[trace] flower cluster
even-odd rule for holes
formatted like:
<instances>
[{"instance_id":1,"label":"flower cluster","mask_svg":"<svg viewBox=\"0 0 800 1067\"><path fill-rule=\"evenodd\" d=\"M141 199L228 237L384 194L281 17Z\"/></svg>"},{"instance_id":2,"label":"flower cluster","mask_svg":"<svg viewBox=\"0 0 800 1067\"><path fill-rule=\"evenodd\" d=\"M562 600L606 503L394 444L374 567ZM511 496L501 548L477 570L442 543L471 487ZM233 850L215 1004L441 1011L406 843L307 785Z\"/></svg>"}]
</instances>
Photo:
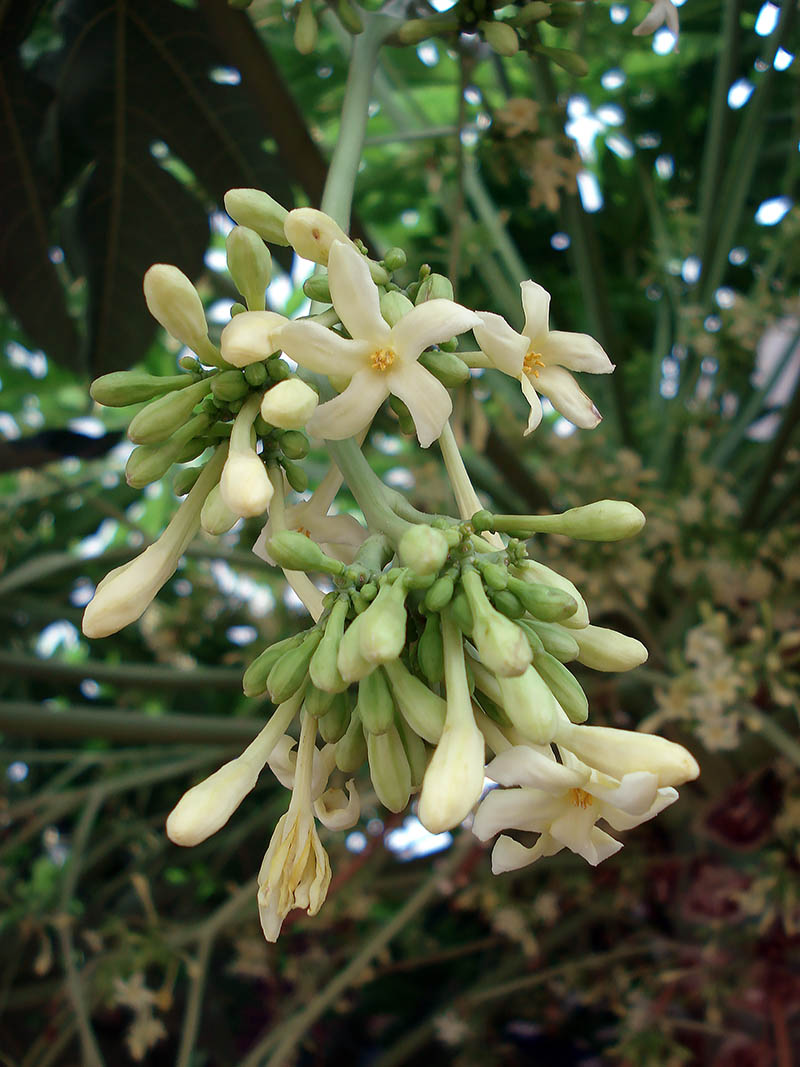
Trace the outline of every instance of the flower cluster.
<instances>
[{"instance_id":1,"label":"flower cluster","mask_svg":"<svg viewBox=\"0 0 800 1067\"><path fill-rule=\"evenodd\" d=\"M503 833L493 848L494 872L518 868L566 847L595 865L622 847L598 822L620 832L651 818L677 798L675 787L697 776L698 766L685 748L659 737L586 724L587 696L567 664L575 662L599 671L627 671L647 659L645 646L632 637L591 623L587 604L574 584L528 551L533 535L556 534L592 543L629 538L645 524L641 511L622 500L604 500L550 515L499 515L481 509L450 432L451 389L468 380L471 365L492 368L517 379L530 406L529 434L541 420L540 393L577 426L593 428L601 418L570 372L609 373L614 366L591 337L549 329L549 294L532 280L521 285L526 324L519 334L498 315L455 304L449 280L426 269L403 289L391 277L406 261L399 249L374 262L326 215L310 208L288 212L257 190L232 190L225 207L238 224L228 237L228 267L247 304L235 306L218 348L210 341L199 296L176 268L156 264L145 277L145 297L158 322L197 354L180 360L184 375L160 379L134 372L105 376L92 386L95 400L117 406L148 401L130 422L129 484L141 487L162 477L174 463L201 462L178 470L174 486L186 498L158 542L102 580L84 614L84 633L100 638L137 619L176 569L181 554L199 528L218 535L242 519L270 515L254 550L282 570L315 619L309 628L262 651L244 673L245 694L268 697L277 709L248 749L185 794L168 818L167 833L176 844L195 845L223 827L267 766L292 793L287 813L279 820L259 873L259 912L266 939L276 940L289 909L320 910L332 875L317 828L346 830L360 819L358 774L365 768L376 796L390 812L403 812L416 794L420 821L433 833L454 829L477 808L473 829L482 841L504 830L539 835L534 844ZM426 448L439 441L460 514L425 515L383 485L365 461L357 444L388 397L402 427ZM264 307L271 262L265 241L288 245L321 266L306 290L325 310L291 321ZM324 440L334 464L309 499L290 505L287 494L306 490L309 438ZM367 521L330 513L343 477ZM480 350L459 350L457 338L471 329ZM486 775L501 787L482 797Z\"/></svg>"}]
</instances>

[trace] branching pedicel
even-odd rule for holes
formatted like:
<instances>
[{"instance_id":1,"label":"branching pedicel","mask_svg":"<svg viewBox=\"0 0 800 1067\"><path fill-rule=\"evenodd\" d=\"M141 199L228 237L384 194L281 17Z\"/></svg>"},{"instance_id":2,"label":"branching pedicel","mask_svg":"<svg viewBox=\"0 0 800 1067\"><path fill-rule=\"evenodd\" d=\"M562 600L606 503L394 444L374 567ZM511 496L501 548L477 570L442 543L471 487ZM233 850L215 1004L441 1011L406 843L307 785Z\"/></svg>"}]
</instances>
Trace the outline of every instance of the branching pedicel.
<instances>
[{"instance_id":1,"label":"branching pedicel","mask_svg":"<svg viewBox=\"0 0 800 1067\"><path fill-rule=\"evenodd\" d=\"M614 369L602 348L588 336L548 330L549 295L531 280L521 285L527 324L521 335L490 311L475 313L453 302L450 281L430 272L402 290L391 279L406 257L397 248L375 263L329 217L311 208L288 212L257 190L232 190L225 207L237 223L227 241L229 269L248 306L236 305L218 351L208 337L202 303L190 282L175 268L156 264L144 278L147 305L164 328L198 355L180 360L183 374L162 378L126 371L96 380L91 395L102 404L117 406L150 401L130 422L129 484L140 488L163 477L173 464L206 457L200 465L179 470L174 488L186 498L158 542L102 580L83 617L86 636L103 637L136 620L170 577L199 526L215 535L230 529L239 517L271 513L255 549L283 570L315 620L306 631L263 650L243 675L246 695L268 695L278 709L243 754L188 791L169 816L166 832L178 845L195 845L224 826L267 764L291 791L289 809L276 828L259 875L258 905L265 936L274 941L290 908L316 913L323 904L332 872L315 823L337 831L353 826L361 815L355 776L366 762L375 794L389 811L402 812L416 792L420 820L432 833L453 829L478 805L473 830L483 841L508 828L540 834L531 848L504 833L491 855L495 873L518 868L566 847L596 865L622 846L596 823L625 831L654 816L678 797L674 787L697 776L699 767L685 748L657 736L584 725L588 699L566 664L573 660L599 670L627 671L647 659L639 641L590 623L587 606L572 582L528 556L527 538L549 531L596 542L633 536L645 522L641 511L625 501L601 501L557 515L493 515L480 508L449 428L450 389L468 380L470 365L490 367L519 379L532 408L529 433L541 419L540 392L577 425L592 428L600 417L569 371L608 372ZM388 397L405 431L415 433L422 448L439 441L460 514L427 516L380 483L357 444ZM271 262L264 240L285 244L325 267L307 285L308 294L330 307L295 322L263 309ZM287 493L308 488L302 461L310 446L304 431L325 441L335 464L307 501L287 506ZM367 524L329 512L343 477L360 506ZM455 338L473 329L480 350L458 352ZM324 597L310 575L328 574L336 588ZM485 773L501 786L481 799ZM300 725L298 748L287 732L296 719Z\"/></svg>"}]
</instances>

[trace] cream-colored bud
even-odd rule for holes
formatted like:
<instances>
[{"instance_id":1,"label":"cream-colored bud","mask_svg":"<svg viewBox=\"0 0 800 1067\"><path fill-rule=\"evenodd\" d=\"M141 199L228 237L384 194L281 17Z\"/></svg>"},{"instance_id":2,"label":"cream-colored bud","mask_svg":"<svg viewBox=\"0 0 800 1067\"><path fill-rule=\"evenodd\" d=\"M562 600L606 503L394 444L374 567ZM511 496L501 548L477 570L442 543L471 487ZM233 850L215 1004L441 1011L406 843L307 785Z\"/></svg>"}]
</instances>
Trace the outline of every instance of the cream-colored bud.
<instances>
[{"instance_id":1,"label":"cream-colored bud","mask_svg":"<svg viewBox=\"0 0 800 1067\"><path fill-rule=\"evenodd\" d=\"M473 721L466 720L453 724L447 723L425 773L419 800L418 818L430 833L440 833L458 826L478 801L483 787L485 745L483 736Z\"/></svg>"},{"instance_id":2,"label":"cream-colored bud","mask_svg":"<svg viewBox=\"0 0 800 1067\"><path fill-rule=\"evenodd\" d=\"M328 215L316 209L310 208L299 208L289 212L284 222L284 231L288 242L301 257L323 265L327 265L331 246L335 240L354 247L353 243L336 222Z\"/></svg>"},{"instance_id":3,"label":"cream-colored bud","mask_svg":"<svg viewBox=\"0 0 800 1067\"><path fill-rule=\"evenodd\" d=\"M701 770L693 756L681 745L659 736L635 731L573 724L563 719L559 721L556 739L558 744L562 745L590 766L621 780L626 774L645 771L657 775L659 788L679 785L697 778Z\"/></svg>"},{"instance_id":4,"label":"cream-colored bud","mask_svg":"<svg viewBox=\"0 0 800 1067\"><path fill-rule=\"evenodd\" d=\"M203 530L211 535L218 536L230 530L238 520L240 516L230 509L224 502L222 498L219 483L211 490L202 508L200 518L200 524Z\"/></svg>"},{"instance_id":5,"label":"cream-colored bud","mask_svg":"<svg viewBox=\"0 0 800 1067\"><path fill-rule=\"evenodd\" d=\"M229 190L224 197L224 205L227 212L234 221L253 230L263 239L271 243L286 246L288 242L284 233L283 226L288 211L262 190L241 188Z\"/></svg>"},{"instance_id":6,"label":"cream-colored bud","mask_svg":"<svg viewBox=\"0 0 800 1067\"><path fill-rule=\"evenodd\" d=\"M648 657L648 650L640 641L610 629L597 626L590 625L582 629L573 631L573 635L579 646L578 662L586 666L603 671L627 671L644 663Z\"/></svg>"},{"instance_id":7,"label":"cream-colored bud","mask_svg":"<svg viewBox=\"0 0 800 1067\"><path fill-rule=\"evenodd\" d=\"M204 347L208 332L203 304L197 291L189 279L175 265L155 264L145 273L143 285L145 298L150 313L169 334L190 348Z\"/></svg>"},{"instance_id":8,"label":"cream-colored bud","mask_svg":"<svg viewBox=\"0 0 800 1067\"><path fill-rule=\"evenodd\" d=\"M239 757L229 762L205 780L187 791L170 814L166 823L167 835L173 843L186 847L197 845L222 828L256 784L261 767Z\"/></svg>"},{"instance_id":9,"label":"cream-colored bud","mask_svg":"<svg viewBox=\"0 0 800 1067\"><path fill-rule=\"evenodd\" d=\"M239 517L254 517L262 514L268 507L273 495L274 489L262 461L254 451L248 452L232 451L225 465L220 483L220 491L223 503Z\"/></svg>"},{"instance_id":10,"label":"cream-colored bud","mask_svg":"<svg viewBox=\"0 0 800 1067\"><path fill-rule=\"evenodd\" d=\"M260 408L262 418L273 426L288 430L303 429L319 403L319 397L315 390L298 378L290 378L276 384L264 394Z\"/></svg>"},{"instance_id":11,"label":"cream-colored bud","mask_svg":"<svg viewBox=\"0 0 800 1067\"><path fill-rule=\"evenodd\" d=\"M233 366L241 368L264 360L280 349L279 333L281 328L288 320L279 314L267 311L251 311L240 313L224 327L221 337L221 349L224 359Z\"/></svg>"},{"instance_id":12,"label":"cream-colored bud","mask_svg":"<svg viewBox=\"0 0 800 1067\"><path fill-rule=\"evenodd\" d=\"M226 239L226 251L228 268L235 285L244 298L250 311L263 311L265 304L265 291L270 282L272 267L271 255L258 233L248 227L236 226L231 230Z\"/></svg>"},{"instance_id":13,"label":"cream-colored bud","mask_svg":"<svg viewBox=\"0 0 800 1067\"><path fill-rule=\"evenodd\" d=\"M545 745L551 742L555 735L558 721L563 713L550 689L533 667L528 667L524 674L518 677L501 677L497 679L502 696L502 704L512 724L526 738L538 745Z\"/></svg>"}]
</instances>

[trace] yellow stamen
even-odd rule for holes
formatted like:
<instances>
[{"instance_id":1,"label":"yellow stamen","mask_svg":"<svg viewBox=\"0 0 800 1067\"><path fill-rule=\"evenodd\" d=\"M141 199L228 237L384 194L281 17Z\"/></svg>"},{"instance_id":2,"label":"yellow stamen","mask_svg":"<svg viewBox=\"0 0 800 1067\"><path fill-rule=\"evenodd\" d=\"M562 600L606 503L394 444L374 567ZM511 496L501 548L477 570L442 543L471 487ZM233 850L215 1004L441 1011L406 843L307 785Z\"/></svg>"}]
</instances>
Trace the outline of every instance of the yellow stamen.
<instances>
[{"instance_id":1,"label":"yellow stamen","mask_svg":"<svg viewBox=\"0 0 800 1067\"><path fill-rule=\"evenodd\" d=\"M584 809L593 805L593 796L580 788L574 788L569 791L570 801L571 805Z\"/></svg>"},{"instance_id":2,"label":"yellow stamen","mask_svg":"<svg viewBox=\"0 0 800 1067\"><path fill-rule=\"evenodd\" d=\"M309 529L303 526L297 527L297 532L299 532L310 539L311 539L311 534Z\"/></svg>"},{"instance_id":3,"label":"yellow stamen","mask_svg":"<svg viewBox=\"0 0 800 1067\"><path fill-rule=\"evenodd\" d=\"M391 348L379 348L374 351L370 357L371 366L374 370L385 371L391 368L396 358L396 352Z\"/></svg>"},{"instance_id":4,"label":"yellow stamen","mask_svg":"<svg viewBox=\"0 0 800 1067\"><path fill-rule=\"evenodd\" d=\"M539 373L536 367L545 367L546 365L541 355L536 352L531 348L523 360L523 369L526 374L539 378Z\"/></svg>"}]
</instances>

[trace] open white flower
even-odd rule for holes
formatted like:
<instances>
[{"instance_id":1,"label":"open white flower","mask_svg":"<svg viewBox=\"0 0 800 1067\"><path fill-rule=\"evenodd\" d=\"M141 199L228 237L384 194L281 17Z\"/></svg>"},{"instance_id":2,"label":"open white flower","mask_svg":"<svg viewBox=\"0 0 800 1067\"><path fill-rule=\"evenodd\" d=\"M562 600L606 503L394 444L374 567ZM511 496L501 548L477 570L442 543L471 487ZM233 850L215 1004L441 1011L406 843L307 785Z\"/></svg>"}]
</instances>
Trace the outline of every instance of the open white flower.
<instances>
[{"instance_id":1,"label":"open white flower","mask_svg":"<svg viewBox=\"0 0 800 1067\"><path fill-rule=\"evenodd\" d=\"M346 338L312 321L292 321L282 328L280 338L282 348L293 360L312 371L334 377L350 377L349 383L341 394L318 407L306 427L316 437L333 440L349 438L368 426L381 404L392 393L406 404L414 420L420 444L426 448L439 437L453 407L446 388L416 361L424 350L480 324L479 318L472 312L447 299L435 299L416 306L392 328L381 316L378 289L372 280L366 258L349 245L334 240L329 253L329 284L333 306L351 338Z\"/></svg>"},{"instance_id":2,"label":"open white flower","mask_svg":"<svg viewBox=\"0 0 800 1067\"><path fill-rule=\"evenodd\" d=\"M540 423L543 413L538 393L545 395L562 415L581 428L592 429L600 423L601 416L591 400L580 388L570 372L611 373L614 367L601 345L588 335L549 330L550 294L541 286L530 280L521 283L522 300L526 323L521 334L514 331L502 317L493 313L478 313L481 323L473 328L479 346L496 368L520 380L523 393L531 408L525 435L531 433Z\"/></svg>"},{"instance_id":3,"label":"open white flower","mask_svg":"<svg viewBox=\"0 0 800 1067\"><path fill-rule=\"evenodd\" d=\"M641 36L653 33L660 27L665 24L677 40L679 33L679 15L678 10L672 0L649 0L652 4L652 8L643 21L633 29L633 35Z\"/></svg>"},{"instance_id":4,"label":"open white flower","mask_svg":"<svg viewBox=\"0 0 800 1067\"><path fill-rule=\"evenodd\" d=\"M677 799L679 793L672 787L659 788L657 774L644 770L628 773L618 780L587 766L566 750L559 749L563 762L558 764L550 748L515 746L497 756L487 768L487 776L510 788L492 790L484 799L475 816L473 831L481 840L487 840L502 829L514 829L541 834L534 846L528 847L504 834L495 844L492 856L492 870L497 874L527 866L542 857L552 855L566 847L595 866L621 849L623 844L595 825L601 819L618 831L630 829L651 818Z\"/></svg>"}]
</instances>

